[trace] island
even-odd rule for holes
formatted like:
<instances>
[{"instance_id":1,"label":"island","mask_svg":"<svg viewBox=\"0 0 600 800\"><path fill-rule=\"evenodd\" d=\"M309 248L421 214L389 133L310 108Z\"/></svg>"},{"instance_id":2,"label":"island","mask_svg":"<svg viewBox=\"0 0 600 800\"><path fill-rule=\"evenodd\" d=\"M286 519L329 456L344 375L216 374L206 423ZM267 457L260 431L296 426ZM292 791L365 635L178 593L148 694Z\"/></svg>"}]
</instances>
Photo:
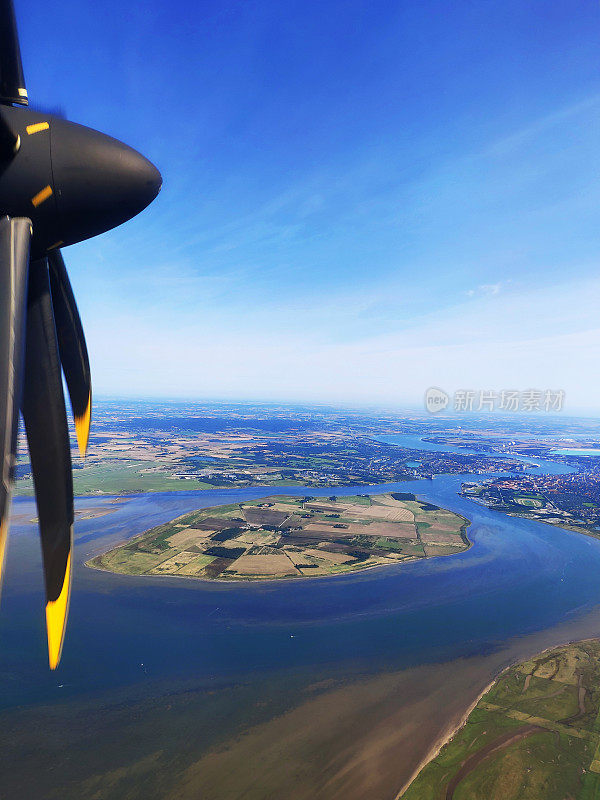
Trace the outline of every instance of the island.
<instances>
[{"instance_id":1,"label":"island","mask_svg":"<svg viewBox=\"0 0 600 800\"><path fill-rule=\"evenodd\" d=\"M465 531L470 521L452 512L419 500L409 493L318 498L281 495L193 511L149 530L118 546L87 561L86 566L102 570L133 575L172 576L217 580L272 580L334 575L424 558L454 554L466 550L470 544Z\"/></svg>"},{"instance_id":2,"label":"island","mask_svg":"<svg viewBox=\"0 0 600 800\"><path fill-rule=\"evenodd\" d=\"M506 800L562 800L573 798L590 800L599 796L600 784L600 641L589 640L550 650L507 669L482 697L467 717L463 726L422 770L406 790L398 796L405 800L445 800L502 798Z\"/></svg>"}]
</instances>

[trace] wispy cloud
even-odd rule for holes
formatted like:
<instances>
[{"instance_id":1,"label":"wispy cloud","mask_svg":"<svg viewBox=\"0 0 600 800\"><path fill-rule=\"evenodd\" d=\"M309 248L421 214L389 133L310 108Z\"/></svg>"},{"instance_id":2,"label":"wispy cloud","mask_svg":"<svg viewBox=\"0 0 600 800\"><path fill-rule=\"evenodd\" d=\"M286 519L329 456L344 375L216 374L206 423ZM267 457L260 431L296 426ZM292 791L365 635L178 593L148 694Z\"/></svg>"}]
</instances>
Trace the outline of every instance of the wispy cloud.
<instances>
[{"instance_id":1,"label":"wispy cloud","mask_svg":"<svg viewBox=\"0 0 600 800\"><path fill-rule=\"evenodd\" d=\"M468 297L473 297L477 295L485 295L490 296L498 295L502 290L505 284L498 282L493 284L483 284L479 286L475 289L469 289L466 293Z\"/></svg>"},{"instance_id":2,"label":"wispy cloud","mask_svg":"<svg viewBox=\"0 0 600 800\"><path fill-rule=\"evenodd\" d=\"M536 119L522 128L492 142L483 152L483 156L504 157L523 147L557 126L574 121L578 117L588 118L590 113L597 115L600 110L600 94L593 94L574 103L570 103Z\"/></svg>"}]
</instances>

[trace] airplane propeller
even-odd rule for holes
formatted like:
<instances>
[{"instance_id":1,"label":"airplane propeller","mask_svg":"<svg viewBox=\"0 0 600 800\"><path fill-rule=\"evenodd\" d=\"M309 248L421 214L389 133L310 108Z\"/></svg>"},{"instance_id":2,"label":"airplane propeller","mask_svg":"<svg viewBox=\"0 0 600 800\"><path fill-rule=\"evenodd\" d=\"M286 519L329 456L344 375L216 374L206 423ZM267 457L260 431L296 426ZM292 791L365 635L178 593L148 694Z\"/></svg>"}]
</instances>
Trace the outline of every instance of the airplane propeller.
<instances>
[{"instance_id":1,"label":"airplane propeller","mask_svg":"<svg viewBox=\"0 0 600 800\"><path fill-rule=\"evenodd\" d=\"M55 669L60 661L69 606L73 566L72 559L74 510L71 452L63 386L63 374L71 402L79 451L85 457L90 431L92 392L89 358L82 324L60 248L88 238L121 224L143 210L156 197L163 181L157 169L136 151L110 137L57 116L27 108L28 102L12 0L0 0L0 434L2 466L0 485L0 580L3 572L16 454L19 411L23 418L29 450L38 514L46 592L46 618L50 669Z\"/></svg>"}]
</instances>

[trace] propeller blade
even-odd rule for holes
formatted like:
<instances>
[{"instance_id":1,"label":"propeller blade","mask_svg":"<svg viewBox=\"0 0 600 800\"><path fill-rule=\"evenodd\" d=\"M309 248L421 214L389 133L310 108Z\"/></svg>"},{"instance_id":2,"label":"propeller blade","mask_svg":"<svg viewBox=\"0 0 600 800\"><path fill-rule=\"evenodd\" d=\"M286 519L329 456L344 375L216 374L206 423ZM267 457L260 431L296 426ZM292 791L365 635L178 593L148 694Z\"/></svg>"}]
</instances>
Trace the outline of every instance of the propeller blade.
<instances>
[{"instance_id":1,"label":"propeller blade","mask_svg":"<svg viewBox=\"0 0 600 800\"><path fill-rule=\"evenodd\" d=\"M28 105L28 97L24 78L15 13L12 0L0 0L0 103Z\"/></svg>"},{"instance_id":2,"label":"propeller blade","mask_svg":"<svg viewBox=\"0 0 600 800\"><path fill-rule=\"evenodd\" d=\"M70 282L62 255L58 249L50 252L48 257L50 268L50 283L60 357L71 401L79 449L82 456L86 453L89 436L91 417L91 374L87 348L83 328Z\"/></svg>"},{"instance_id":3,"label":"propeller blade","mask_svg":"<svg viewBox=\"0 0 600 800\"><path fill-rule=\"evenodd\" d=\"M25 331L24 327L31 224L30 219L2 217L0 221L0 437L2 443L0 493L0 581L2 576L8 529L9 507L16 451L17 426L21 391Z\"/></svg>"},{"instance_id":4,"label":"propeller blade","mask_svg":"<svg viewBox=\"0 0 600 800\"><path fill-rule=\"evenodd\" d=\"M25 363L22 408L29 448L39 520L46 589L46 617L50 668L55 670L60 660L68 612L72 574L71 559L74 513L70 447L60 364L58 352L47 261L43 259L30 263L27 313Z\"/></svg>"}]
</instances>

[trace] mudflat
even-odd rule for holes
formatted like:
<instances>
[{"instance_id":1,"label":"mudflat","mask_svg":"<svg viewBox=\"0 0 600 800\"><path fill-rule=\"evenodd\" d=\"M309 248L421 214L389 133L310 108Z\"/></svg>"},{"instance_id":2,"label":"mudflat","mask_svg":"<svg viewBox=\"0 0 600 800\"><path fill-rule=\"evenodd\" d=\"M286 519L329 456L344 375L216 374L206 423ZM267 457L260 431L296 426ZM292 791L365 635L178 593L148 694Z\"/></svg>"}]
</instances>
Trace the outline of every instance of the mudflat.
<instances>
[{"instance_id":1,"label":"mudflat","mask_svg":"<svg viewBox=\"0 0 600 800\"><path fill-rule=\"evenodd\" d=\"M339 675L338 669L286 672L201 687L148 686L146 697L132 700L129 690L103 697L4 712L0 721L11 733L0 752L4 796L9 800L24 796L72 799L83 797L119 800L129 797L178 800L266 800L275 796L299 800L394 800L461 725L478 699L505 667L569 637L586 634L596 625L600 633L599 613L511 643L509 647L484 655L373 675ZM49 724L61 731L61 749L47 733ZM36 770L30 770L30 752L36 752Z\"/></svg>"}]
</instances>

